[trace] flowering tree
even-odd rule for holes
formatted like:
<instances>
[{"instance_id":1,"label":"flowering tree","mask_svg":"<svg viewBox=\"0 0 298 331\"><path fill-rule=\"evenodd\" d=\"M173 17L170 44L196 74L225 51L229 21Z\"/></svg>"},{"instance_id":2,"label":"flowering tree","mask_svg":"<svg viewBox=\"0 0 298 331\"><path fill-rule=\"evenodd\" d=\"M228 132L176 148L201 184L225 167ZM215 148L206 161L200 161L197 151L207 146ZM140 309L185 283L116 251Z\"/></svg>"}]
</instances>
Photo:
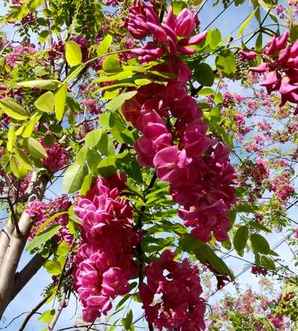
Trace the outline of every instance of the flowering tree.
<instances>
[{"instance_id":1,"label":"flowering tree","mask_svg":"<svg viewBox=\"0 0 298 331\"><path fill-rule=\"evenodd\" d=\"M298 282L288 266L283 264L267 236L273 233L285 237L296 257L295 221L288 212L298 203L295 187L298 152L297 147L298 117L298 26L295 20L298 10L297 2L292 1L286 6L270 0L248 2L241 0L213 4L221 10L214 22L227 10L237 12L243 5L252 10L238 28L237 39L224 36L218 28L200 27L200 13L208 1L118 0L93 1L65 0L6 0L2 21L9 34L1 34L0 145L0 188L3 222L0 240L0 316L4 316L7 307L41 268L45 268L53 280L42 293L42 300L25 319L20 330L24 330L30 319L38 310L42 312L41 319L52 331L72 296L80 302L83 329L102 324L105 315L120 316L106 324L133 331L137 321L145 317L147 330L227 330L226 321L236 330L266 330L285 329L284 316L289 327L297 327L297 310L280 308L280 302L297 302L297 291L292 290L275 301L269 312L262 306L258 311L257 298L252 292L226 302L221 309L208 309L211 287L200 281L208 275L217 288L213 294L236 279L232 269L222 256L232 254L241 261L248 252L255 259L249 261L253 273L273 276L292 285ZM144 309L141 318L135 317L128 305L133 299ZM22 269L17 268L25 250L33 257ZM253 298L248 314L242 305ZM244 87L243 94L237 93L232 86ZM257 22L257 28L247 34L252 22ZM53 302L53 309L43 309L43 304ZM54 199L47 198L51 189L58 196Z\"/></svg>"}]
</instances>

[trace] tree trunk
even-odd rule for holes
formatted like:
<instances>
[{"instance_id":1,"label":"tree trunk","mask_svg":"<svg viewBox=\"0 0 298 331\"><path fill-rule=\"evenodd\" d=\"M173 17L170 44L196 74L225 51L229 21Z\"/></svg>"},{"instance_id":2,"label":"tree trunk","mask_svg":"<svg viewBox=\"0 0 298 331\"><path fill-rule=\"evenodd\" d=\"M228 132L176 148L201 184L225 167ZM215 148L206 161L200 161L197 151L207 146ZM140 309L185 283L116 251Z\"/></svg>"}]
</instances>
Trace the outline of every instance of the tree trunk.
<instances>
[{"instance_id":1,"label":"tree trunk","mask_svg":"<svg viewBox=\"0 0 298 331\"><path fill-rule=\"evenodd\" d=\"M31 260L19 275L17 275L17 268L26 244L27 240L32 224L29 216L24 210L18 222L18 226L20 231L20 235L14 228L11 234L10 241L8 235L6 240L2 238L0 242L0 248L4 247L4 251L0 253L3 257L0 266L0 320L6 308L16 295L36 273L42 264L42 259L38 258L33 258L33 263ZM49 179L47 176L42 176L38 179L36 174L33 174L30 186L29 202L33 198L42 199ZM6 234L2 232L2 236Z\"/></svg>"}]
</instances>

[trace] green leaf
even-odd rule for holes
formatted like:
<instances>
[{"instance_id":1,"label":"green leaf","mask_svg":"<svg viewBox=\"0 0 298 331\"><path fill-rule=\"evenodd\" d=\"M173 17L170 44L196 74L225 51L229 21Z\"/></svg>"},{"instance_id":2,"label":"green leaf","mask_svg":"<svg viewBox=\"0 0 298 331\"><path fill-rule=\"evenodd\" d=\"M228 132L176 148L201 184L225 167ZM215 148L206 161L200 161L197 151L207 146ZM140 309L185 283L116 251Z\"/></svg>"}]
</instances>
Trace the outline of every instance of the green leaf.
<instances>
[{"instance_id":1,"label":"green leaf","mask_svg":"<svg viewBox=\"0 0 298 331\"><path fill-rule=\"evenodd\" d=\"M137 91L129 91L131 92L126 92L119 95L113 98L106 106L107 109L111 111L115 111L119 109L125 102L126 101L134 97L137 93Z\"/></svg>"},{"instance_id":2,"label":"green leaf","mask_svg":"<svg viewBox=\"0 0 298 331\"><path fill-rule=\"evenodd\" d=\"M67 62L70 67L73 67L78 65L82 63L82 54L80 46L74 41L69 41L65 43L65 57Z\"/></svg>"},{"instance_id":3,"label":"green leaf","mask_svg":"<svg viewBox=\"0 0 298 331\"><path fill-rule=\"evenodd\" d=\"M30 81L25 81L17 83L16 86L20 88L32 88L30 89L36 88L41 89L45 89L47 90L56 88L61 84L60 81L56 80L32 80Z\"/></svg>"},{"instance_id":4,"label":"green leaf","mask_svg":"<svg viewBox=\"0 0 298 331\"><path fill-rule=\"evenodd\" d=\"M43 112L50 113L54 111L55 99L54 94L50 91L43 93L37 100L36 100L34 104L37 109Z\"/></svg>"},{"instance_id":5,"label":"green leaf","mask_svg":"<svg viewBox=\"0 0 298 331\"><path fill-rule=\"evenodd\" d=\"M271 250L270 247L270 246L266 239L262 236L258 234L251 234L250 239L253 251L255 252L253 253L269 254Z\"/></svg>"},{"instance_id":6,"label":"green leaf","mask_svg":"<svg viewBox=\"0 0 298 331\"><path fill-rule=\"evenodd\" d=\"M258 37L257 37L255 45L256 51L261 51L263 47L263 35L261 31L258 35Z\"/></svg>"},{"instance_id":7,"label":"green leaf","mask_svg":"<svg viewBox=\"0 0 298 331\"><path fill-rule=\"evenodd\" d=\"M19 121L25 120L27 119L29 115L22 106L15 102L13 99L10 98L0 99L0 106L3 112L10 117L16 120L21 120Z\"/></svg>"},{"instance_id":8,"label":"green leaf","mask_svg":"<svg viewBox=\"0 0 298 331\"><path fill-rule=\"evenodd\" d=\"M48 272L49 273L54 276L60 275L62 271L62 267L60 263L57 261L53 260L49 260L45 262L44 265L43 265Z\"/></svg>"},{"instance_id":9,"label":"green leaf","mask_svg":"<svg viewBox=\"0 0 298 331\"><path fill-rule=\"evenodd\" d=\"M15 154L11 157L10 162L10 168L13 173L17 178L21 178L27 175L32 169L32 167L29 161L25 155L20 151L15 148L14 150Z\"/></svg>"},{"instance_id":10,"label":"green leaf","mask_svg":"<svg viewBox=\"0 0 298 331\"><path fill-rule=\"evenodd\" d=\"M122 324L126 331L127 330L131 330L132 326L133 318L133 313L131 309L127 314L125 318L122 319Z\"/></svg>"},{"instance_id":11,"label":"green leaf","mask_svg":"<svg viewBox=\"0 0 298 331\"><path fill-rule=\"evenodd\" d=\"M224 261L219 258L208 245L195 238L190 235L185 235L180 237L179 246L184 250L190 253L195 255L201 263L206 264L210 264L217 273L221 275L228 275L232 279L234 278L233 274L227 266Z\"/></svg>"},{"instance_id":12,"label":"green leaf","mask_svg":"<svg viewBox=\"0 0 298 331\"><path fill-rule=\"evenodd\" d=\"M38 319L40 321L44 323L49 324L51 322L55 315L55 309L50 309L52 310L48 310L42 313Z\"/></svg>"},{"instance_id":13,"label":"green leaf","mask_svg":"<svg viewBox=\"0 0 298 331\"><path fill-rule=\"evenodd\" d=\"M99 143L104 133L105 132L101 129L95 129L91 131L85 136L85 146L91 149L96 147Z\"/></svg>"},{"instance_id":14,"label":"green leaf","mask_svg":"<svg viewBox=\"0 0 298 331\"><path fill-rule=\"evenodd\" d=\"M7 136L7 150L8 152L12 152L16 143L16 136L15 127L11 125L9 128Z\"/></svg>"},{"instance_id":15,"label":"green leaf","mask_svg":"<svg viewBox=\"0 0 298 331\"><path fill-rule=\"evenodd\" d=\"M261 257L260 255L259 263L260 265L269 270L275 270L276 268L275 269L275 264L272 258L270 258L266 256L262 255Z\"/></svg>"},{"instance_id":16,"label":"green leaf","mask_svg":"<svg viewBox=\"0 0 298 331\"><path fill-rule=\"evenodd\" d=\"M64 84L66 84L77 78L77 77L82 71L86 66L85 64L82 64L80 65L73 70L71 72L66 78L64 81Z\"/></svg>"},{"instance_id":17,"label":"green leaf","mask_svg":"<svg viewBox=\"0 0 298 331\"><path fill-rule=\"evenodd\" d=\"M79 190L80 190L82 184L85 176L87 175L87 169L86 165L82 165L75 163L73 165L69 166L64 176L63 181L63 186L64 190L68 193L73 193Z\"/></svg>"},{"instance_id":18,"label":"green leaf","mask_svg":"<svg viewBox=\"0 0 298 331\"><path fill-rule=\"evenodd\" d=\"M50 225L47 229L41 232L32 239L27 245L27 250L31 252L31 251L41 248L45 243L51 239L58 233L62 226L57 224L53 224L55 225Z\"/></svg>"},{"instance_id":19,"label":"green leaf","mask_svg":"<svg viewBox=\"0 0 298 331\"><path fill-rule=\"evenodd\" d=\"M26 146L28 151L33 158L37 160L40 160L47 157L47 153L45 149L39 141L31 137L29 137L26 142Z\"/></svg>"},{"instance_id":20,"label":"green leaf","mask_svg":"<svg viewBox=\"0 0 298 331\"><path fill-rule=\"evenodd\" d=\"M35 113L30 119L30 121L26 124L22 133L22 137L27 138L31 136L36 125L40 119L42 115L38 113Z\"/></svg>"},{"instance_id":21,"label":"green leaf","mask_svg":"<svg viewBox=\"0 0 298 331\"><path fill-rule=\"evenodd\" d=\"M222 38L220 30L216 28L209 31L208 32L206 39L207 44L209 45L211 49L216 49L216 48L220 42L221 42Z\"/></svg>"},{"instance_id":22,"label":"green leaf","mask_svg":"<svg viewBox=\"0 0 298 331\"><path fill-rule=\"evenodd\" d=\"M231 51L227 50L226 50L221 53L221 54L217 56L216 60L216 64L217 68L224 72L226 75L230 75L236 72L236 61L235 56Z\"/></svg>"},{"instance_id":23,"label":"green leaf","mask_svg":"<svg viewBox=\"0 0 298 331\"><path fill-rule=\"evenodd\" d=\"M203 96L207 96L214 95L215 93L215 92L212 88L208 87L203 87L198 93L198 95Z\"/></svg>"},{"instance_id":24,"label":"green leaf","mask_svg":"<svg viewBox=\"0 0 298 331\"><path fill-rule=\"evenodd\" d=\"M248 230L247 226L240 226L235 234L233 241L234 247L239 255L242 256L243 256L245 247L248 239Z\"/></svg>"},{"instance_id":25,"label":"green leaf","mask_svg":"<svg viewBox=\"0 0 298 331\"><path fill-rule=\"evenodd\" d=\"M120 62L118 57L115 53L114 55L111 55L105 58L102 65L103 70L108 73L115 73L120 71L121 69Z\"/></svg>"},{"instance_id":26,"label":"green leaf","mask_svg":"<svg viewBox=\"0 0 298 331\"><path fill-rule=\"evenodd\" d=\"M290 28L290 39L293 44L298 38L298 24L292 24Z\"/></svg>"},{"instance_id":27,"label":"green leaf","mask_svg":"<svg viewBox=\"0 0 298 331\"><path fill-rule=\"evenodd\" d=\"M54 101L55 99L55 112L56 118L59 122L60 121L63 119L65 109L67 90L67 85L63 84L55 94Z\"/></svg>"},{"instance_id":28,"label":"green leaf","mask_svg":"<svg viewBox=\"0 0 298 331\"><path fill-rule=\"evenodd\" d=\"M194 75L194 79L198 81L201 85L206 86L212 86L213 83L215 78L215 75L211 67L206 63L199 63L195 68Z\"/></svg>"},{"instance_id":29,"label":"green leaf","mask_svg":"<svg viewBox=\"0 0 298 331\"><path fill-rule=\"evenodd\" d=\"M116 161L115 157L111 156L99 162L98 166L97 166L99 174L103 176L104 177L109 177L113 175L116 171Z\"/></svg>"},{"instance_id":30,"label":"green leaf","mask_svg":"<svg viewBox=\"0 0 298 331\"><path fill-rule=\"evenodd\" d=\"M251 12L251 13L244 21L241 25L238 31L238 37L241 37L242 36L244 31L248 26L254 17L256 12L258 8L257 8Z\"/></svg>"},{"instance_id":31,"label":"green leaf","mask_svg":"<svg viewBox=\"0 0 298 331\"><path fill-rule=\"evenodd\" d=\"M102 40L97 48L97 56L101 56L105 54L107 52L111 45L113 40L112 36L108 34L108 36L107 34L103 40Z\"/></svg>"},{"instance_id":32,"label":"green leaf","mask_svg":"<svg viewBox=\"0 0 298 331\"><path fill-rule=\"evenodd\" d=\"M87 174L89 175L86 175L83 181L80 191L80 195L83 196L87 194L90 189L93 182L93 175L91 174Z\"/></svg>"}]
</instances>

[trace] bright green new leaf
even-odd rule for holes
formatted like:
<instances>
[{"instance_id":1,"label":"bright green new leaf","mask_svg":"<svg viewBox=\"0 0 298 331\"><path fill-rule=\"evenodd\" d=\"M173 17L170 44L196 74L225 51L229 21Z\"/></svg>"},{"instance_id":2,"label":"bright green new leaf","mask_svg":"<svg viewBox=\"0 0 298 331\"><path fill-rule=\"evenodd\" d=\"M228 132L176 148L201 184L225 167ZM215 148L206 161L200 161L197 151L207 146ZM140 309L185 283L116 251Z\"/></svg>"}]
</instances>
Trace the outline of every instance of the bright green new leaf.
<instances>
[{"instance_id":1,"label":"bright green new leaf","mask_svg":"<svg viewBox=\"0 0 298 331\"><path fill-rule=\"evenodd\" d=\"M34 89L32 88L44 89L48 90L56 88L61 84L58 80L32 80L30 81L25 81L17 83L17 87L22 88L29 88Z\"/></svg>"},{"instance_id":2,"label":"bright green new leaf","mask_svg":"<svg viewBox=\"0 0 298 331\"><path fill-rule=\"evenodd\" d=\"M57 224L52 224L54 225L50 225L48 228L41 232L32 239L27 245L27 250L31 252L32 251L36 249L40 249L45 243L51 239L58 233L62 226Z\"/></svg>"},{"instance_id":3,"label":"bright green new leaf","mask_svg":"<svg viewBox=\"0 0 298 331\"><path fill-rule=\"evenodd\" d=\"M89 148L91 149L97 146L101 139L103 133L104 133L102 129L95 129L91 131L85 136L85 145Z\"/></svg>"},{"instance_id":4,"label":"bright green new leaf","mask_svg":"<svg viewBox=\"0 0 298 331\"><path fill-rule=\"evenodd\" d=\"M120 71L121 69L120 60L119 62L119 57L115 54L114 54L105 58L102 65L103 70L108 73L115 73Z\"/></svg>"},{"instance_id":5,"label":"bright green new leaf","mask_svg":"<svg viewBox=\"0 0 298 331\"><path fill-rule=\"evenodd\" d=\"M63 179L63 186L64 190L68 193L73 193L77 191L81 188L84 178L87 174L87 169L86 165L82 165L75 163L69 167L66 172Z\"/></svg>"},{"instance_id":6,"label":"bright green new leaf","mask_svg":"<svg viewBox=\"0 0 298 331\"><path fill-rule=\"evenodd\" d=\"M34 104L37 109L43 112L50 113L54 111L55 99L54 94L50 91L43 93L37 100L36 100Z\"/></svg>"},{"instance_id":7,"label":"bright green new leaf","mask_svg":"<svg viewBox=\"0 0 298 331\"><path fill-rule=\"evenodd\" d=\"M62 267L59 261L51 260L49 260L45 262L44 265L45 268L51 275L56 276L60 275L62 271Z\"/></svg>"},{"instance_id":8,"label":"bright green new leaf","mask_svg":"<svg viewBox=\"0 0 298 331\"><path fill-rule=\"evenodd\" d=\"M39 121L42 115L39 113L35 113L31 118L29 122L29 123L24 126L24 130L22 132L22 137L27 138L31 136L36 125Z\"/></svg>"},{"instance_id":9,"label":"bright green new leaf","mask_svg":"<svg viewBox=\"0 0 298 331\"><path fill-rule=\"evenodd\" d=\"M63 118L65 110L66 97L67 93L67 85L63 84L55 94L54 101L55 99L55 111L56 119L60 122Z\"/></svg>"},{"instance_id":10,"label":"bright green new leaf","mask_svg":"<svg viewBox=\"0 0 298 331\"><path fill-rule=\"evenodd\" d=\"M126 92L119 95L113 98L106 106L107 109L113 111L115 111L119 109L124 103L126 101L130 99L136 95L137 93L137 91L129 91L131 92Z\"/></svg>"},{"instance_id":11,"label":"bright green new leaf","mask_svg":"<svg viewBox=\"0 0 298 331\"><path fill-rule=\"evenodd\" d=\"M3 112L8 116L16 120L18 120L22 121L27 119L29 115L24 108L12 99L10 98L0 99L0 107Z\"/></svg>"},{"instance_id":12,"label":"bright green new leaf","mask_svg":"<svg viewBox=\"0 0 298 331\"><path fill-rule=\"evenodd\" d=\"M216 64L217 68L224 72L226 75L230 75L236 72L236 61L235 56L231 51L227 50L226 50L221 53L221 54L217 56L216 60Z\"/></svg>"},{"instance_id":13,"label":"bright green new leaf","mask_svg":"<svg viewBox=\"0 0 298 331\"><path fill-rule=\"evenodd\" d=\"M208 87L203 87L198 93L199 96L207 96L214 95L215 93L215 92L212 88Z\"/></svg>"},{"instance_id":14,"label":"bright green new leaf","mask_svg":"<svg viewBox=\"0 0 298 331\"><path fill-rule=\"evenodd\" d=\"M9 128L7 136L7 150L8 152L12 152L16 143L16 134L15 127L11 125Z\"/></svg>"},{"instance_id":15,"label":"bright green new leaf","mask_svg":"<svg viewBox=\"0 0 298 331\"><path fill-rule=\"evenodd\" d=\"M67 62L70 67L76 66L82 63L82 52L80 46L74 41L69 41L65 43L65 57Z\"/></svg>"},{"instance_id":16,"label":"bright green new leaf","mask_svg":"<svg viewBox=\"0 0 298 331\"><path fill-rule=\"evenodd\" d=\"M44 323L49 324L53 319L55 315L55 309L50 309L52 310L48 310L44 312L39 316L38 320Z\"/></svg>"},{"instance_id":17,"label":"bright green new leaf","mask_svg":"<svg viewBox=\"0 0 298 331\"><path fill-rule=\"evenodd\" d=\"M71 71L72 72L68 75L64 81L64 84L66 84L77 78L78 76L83 70L86 66L85 64L82 64L80 65Z\"/></svg>"},{"instance_id":18,"label":"bright green new leaf","mask_svg":"<svg viewBox=\"0 0 298 331\"><path fill-rule=\"evenodd\" d=\"M207 44L209 45L211 49L216 49L216 48L221 41L222 39L221 33L217 28L209 31L208 32L206 39Z\"/></svg>"},{"instance_id":19,"label":"bright green new leaf","mask_svg":"<svg viewBox=\"0 0 298 331\"><path fill-rule=\"evenodd\" d=\"M248 26L252 20L255 16L256 12L258 8L255 9L255 10L251 12L251 13L244 21L241 25L238 31L238 37L241 37L242 36L244 31Z\"/></svg>"},{"instance_id":20,"label":"bright green new leaf","mask_svg":"<svg viewBox=\"0 0 298 331\"><path fill-rule=\"evenodd\" d=\"M29 137L26 142L26 146L28 151L33 158L37 160L40 160L47 157L47 153L45 149L39 141L31 137Z\"/></svg>"},{"instance_id":21,"label":"bright green new leaf","mask_svg":"<svg viewBox=\"0 0 298 331\"><path fill-rule=\"evenodd\" d=\"M107 34L103 40L102 40L97 48L97 55L100 56L104 55L107 52L111 45L113 40L112 36L108 34L108 36Z\"/></svg>"},{"instance_id":22,"label":"bright green new leaf","mask_svg":"<svg viewBox=\"0 0 298 331\"><path fill-rule=\"evenodd\" d=\"M32 169L32 167L26 155L25 155L20 151L15 148L14 149L14 153L15 153L12 157L10 161L10 168L11 170L17 178L21 178L27 175Z\"/></svg>"},{"instance_id":23,"label":"bright green new leaf","mask_svg":"<svg viewBox=\"0 0 298 331\"><path fill-rule=\"evenodd\" d=\"M80 190L80 195L83 196L87 194L90 189L93 182L93 176L92 174L88 174L84 179Z\"/></svg>"}]
</instances>

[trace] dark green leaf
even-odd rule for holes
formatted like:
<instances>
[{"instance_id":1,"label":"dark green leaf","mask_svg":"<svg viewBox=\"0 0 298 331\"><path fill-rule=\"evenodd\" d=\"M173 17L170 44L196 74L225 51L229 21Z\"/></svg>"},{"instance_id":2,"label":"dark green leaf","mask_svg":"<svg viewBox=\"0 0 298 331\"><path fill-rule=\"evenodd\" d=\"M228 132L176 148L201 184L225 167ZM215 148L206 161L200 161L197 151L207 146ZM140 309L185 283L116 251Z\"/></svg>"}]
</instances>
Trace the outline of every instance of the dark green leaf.
<instances>
[{"instance_id":1,"label":"dark green leaf","mask_svg":"<svg viewBox=\"0 0 298 331\"><path fill-rule=\"evenodd\" d=\"M194 79L198 81L201 85L206 86L212 86L213 82L214 82L215 76L213 71L211 67L206 63L199 63L195 68L194 75Z\"/></svg>"},{"instance_id":2,"label":"dark green leaf","mask_svg":"<svg viewBox=\"0 0 298 331\"><path fill-rule=\"evenodd\" d=\"M248 239L248 230L247 226L240 226L235 234L233 241L234 247L240 256L243 256L245 247Z\"/></svg>"},{"instance_id":3,"label":"dark green leaf","mask_svg":"<svg viewBox=\"0 0 298 331\"><path fill-rule=\"evenodd\" d=\"M266 239L262 236L258 234L251 234L250 239L253 251L254 251L254 253L268 254L271 251L270 246Z\"/></svg>"}]
</instances>

